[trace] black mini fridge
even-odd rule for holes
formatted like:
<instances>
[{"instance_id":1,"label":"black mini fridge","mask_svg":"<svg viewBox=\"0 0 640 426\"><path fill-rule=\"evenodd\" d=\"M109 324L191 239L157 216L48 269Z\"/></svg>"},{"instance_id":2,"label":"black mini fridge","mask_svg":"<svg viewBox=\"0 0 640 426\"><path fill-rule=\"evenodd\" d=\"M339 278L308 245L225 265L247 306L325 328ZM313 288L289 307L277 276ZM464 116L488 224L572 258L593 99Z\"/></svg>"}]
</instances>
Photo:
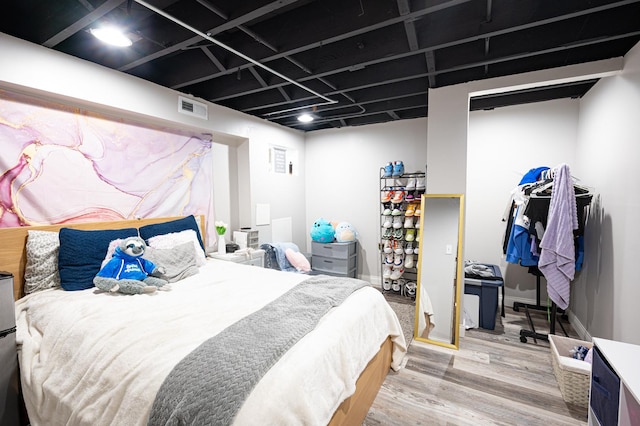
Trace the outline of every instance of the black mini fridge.
<instances>
[{"instance_id":1,"label":"black mini fridge","mask_svg":"<svg viewBox=\"0 0 640 426\"><path fill-rule=\"evenodd\" d=\"M16 342L15 309L13 291L13 274L0 271L0 425L5 426L20 425L19 408L19 381Z\"/></svg>"}]
</instances>

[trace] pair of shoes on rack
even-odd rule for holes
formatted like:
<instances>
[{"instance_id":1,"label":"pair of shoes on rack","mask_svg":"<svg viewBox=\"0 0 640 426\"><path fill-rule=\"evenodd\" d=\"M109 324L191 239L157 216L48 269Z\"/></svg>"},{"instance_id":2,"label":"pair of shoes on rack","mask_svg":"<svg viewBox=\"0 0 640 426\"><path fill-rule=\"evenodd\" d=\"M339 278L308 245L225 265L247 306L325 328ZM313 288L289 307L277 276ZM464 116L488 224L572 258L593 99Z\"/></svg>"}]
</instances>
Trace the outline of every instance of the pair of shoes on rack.
<instances>
[{"instance_id":1,"label":"pair of shoes on rack","mask_svg":"<svg viewBox=\"0 0 640 426\"><path fill-rule=\"evenodd\" d=\"M405 237L406 241L411 242L413 242L415 239L415 229L411 228L409 230L408 228Z\"/></svg>"},{"instance_id":2,"label":"pair of shoes on rack","mask_svg":"<svg viewBox=\"0 0 640 426\"><path fill-rule=\"evenodd\" d=\"M425 177L419 177L415 178L413 177L408 179L407 184L405 188L406 192L405 199L410 202L415 200L419 201L426 190L425 181Z\"/></svg>"},{"instance_id":3,"label":"pair of shoes on rack","mask_svg":"<svg viewBox=\"0 0 640 426\"><path fill-rule=\"evenodd\" d=\"M406 187L407 192L408 191L423 191L423 193L426 188L425 183L425 178L423 177L413 177L408 179Z\"/></svg>"},{"instance_id":4,"label":"pair of shoes on rack","mask_svg":"<svg viewBox=\"0 0 640 426\"><path fill-rule=\"evenodd\" d=\"M384 190L381 194L381 200L380 198L381 203L385 204L390 202L394 204L401 204L405 199L405 191L401 188L395 190L391 189Z\"/></svg>"},{"instance_id":5,"label":"pair of shoes on rack","mask_svg":"<svg viewBox=\"0 0 640 426\"><path fill-rule=\"evenodd\" d=\"M397 293L400 293L403 289L405 285L405 284L404 280L393 280L389 278L385 278L383 281L382 285L383 291L393 291Z\"/></svg>"},{"instance_id":6,"label":"pair of shoes on rack","mask_svg":"<svg viewBox=\"0 0 640 426\"><path fill-rule=\"evenodd\" d=\"M389 256L393 256L393 254L399 255L405 253L405 249L402 244L402 243L396 240L386 239L382 245L382 252ZM413 253L413 249L411 249L410 252Z\"/></svg>"},{"instance_id":7,"label":"pair of shoes on rack","mask_svg":"<svg viewBox=\"0 0 640 426\"><path fill-rule=\"evenodd\" d=\"M420 252L419 251L417 244L414 246L413 242L408 242L405 247L404 250L405 250L405 254L412 254L416 255Z\"/></svg>"}]
</instances>

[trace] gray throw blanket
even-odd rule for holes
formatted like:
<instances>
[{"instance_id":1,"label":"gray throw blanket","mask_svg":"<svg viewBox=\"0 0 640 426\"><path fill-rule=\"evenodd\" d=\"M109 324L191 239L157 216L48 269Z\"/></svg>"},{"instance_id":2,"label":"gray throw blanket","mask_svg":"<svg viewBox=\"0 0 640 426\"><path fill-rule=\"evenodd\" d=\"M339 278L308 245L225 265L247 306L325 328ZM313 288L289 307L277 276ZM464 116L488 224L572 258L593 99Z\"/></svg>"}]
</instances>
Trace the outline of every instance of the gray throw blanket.
<instances>
[{"instance_id":1,"label":"gray throw blanket","mask_svg":"<svg viewBox=\"0 0 640 426\"><path fill-rule=\"evenodd\" d=\"M319 320L332 308L338 306L353 292L370 284L360 280L319 275L307 279L260 310L242 319L203 343L177 364L162 384L156 396L149 419L148 425L227 425L232 423L243 402L261 378L279 359L292 346L315 327Z\"/></svg>"}]
</instances>

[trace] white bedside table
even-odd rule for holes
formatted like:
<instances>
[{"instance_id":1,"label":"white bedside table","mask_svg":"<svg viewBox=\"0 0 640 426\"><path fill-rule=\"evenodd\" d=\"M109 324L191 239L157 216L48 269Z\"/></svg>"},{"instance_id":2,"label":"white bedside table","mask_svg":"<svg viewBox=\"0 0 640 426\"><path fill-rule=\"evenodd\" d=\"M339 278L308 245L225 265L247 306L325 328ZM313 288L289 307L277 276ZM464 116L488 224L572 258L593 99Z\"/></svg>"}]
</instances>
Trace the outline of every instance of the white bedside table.
<instances>
[{"instance_id":1,"label":"white bedside table","mask_svg":"<svg viewBox=\"0 0 640 426\"><path fill-rule=\"evenodd\" d=\"M249 252L241 252L229 253L221 255L217 253L209 253L208 256L212 258L226 261L230 261L236 263L249 265L253 266L264 267L264 263L265 251L261 249L256 249Z\"/></svg>"}]
</instances>

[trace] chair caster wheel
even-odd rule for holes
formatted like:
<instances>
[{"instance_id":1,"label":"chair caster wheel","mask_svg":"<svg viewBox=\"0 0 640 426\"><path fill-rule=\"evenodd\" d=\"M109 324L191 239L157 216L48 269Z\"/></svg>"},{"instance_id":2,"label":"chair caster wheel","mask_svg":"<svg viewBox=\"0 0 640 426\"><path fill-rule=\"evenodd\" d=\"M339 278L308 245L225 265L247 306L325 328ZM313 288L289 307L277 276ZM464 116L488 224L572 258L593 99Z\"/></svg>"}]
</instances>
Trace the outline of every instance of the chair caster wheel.
<instances>
[{"instance_id":1,"label":"chair caster wheel","mask_svg":"<svg viewBox=\"0 0 640 426\"><path fill-rule=\"evenodd\" d=\"M527 343L527 338L523 336L520 336L520 341L523 343Z\"/></svg>"}]
</instances>

